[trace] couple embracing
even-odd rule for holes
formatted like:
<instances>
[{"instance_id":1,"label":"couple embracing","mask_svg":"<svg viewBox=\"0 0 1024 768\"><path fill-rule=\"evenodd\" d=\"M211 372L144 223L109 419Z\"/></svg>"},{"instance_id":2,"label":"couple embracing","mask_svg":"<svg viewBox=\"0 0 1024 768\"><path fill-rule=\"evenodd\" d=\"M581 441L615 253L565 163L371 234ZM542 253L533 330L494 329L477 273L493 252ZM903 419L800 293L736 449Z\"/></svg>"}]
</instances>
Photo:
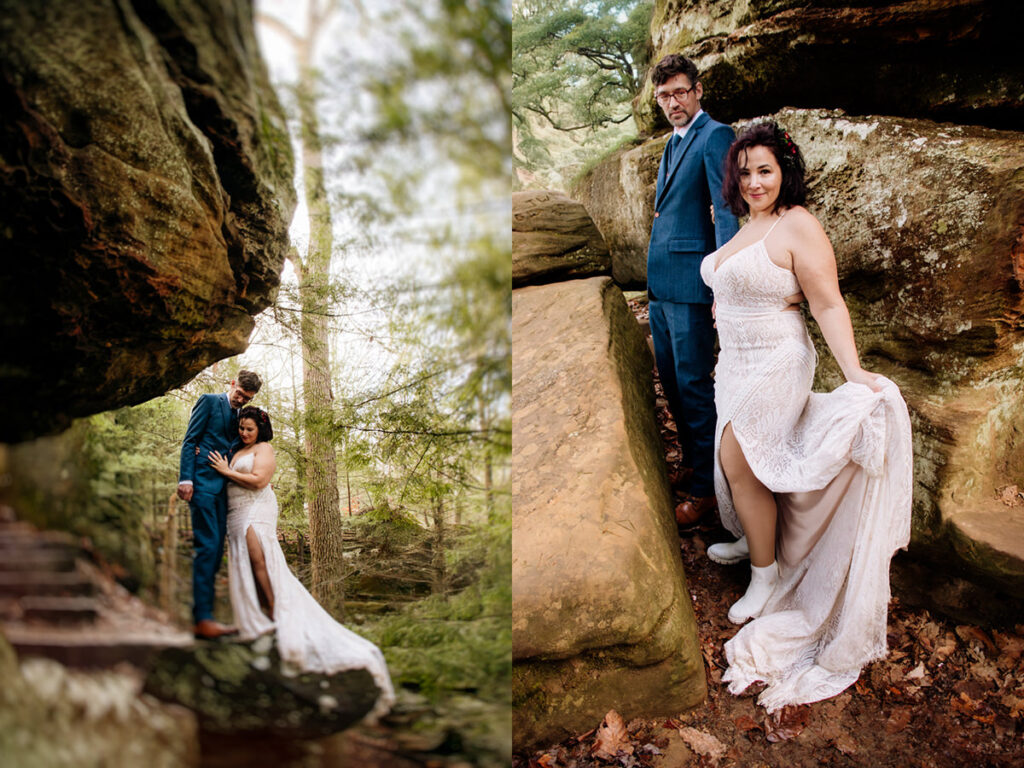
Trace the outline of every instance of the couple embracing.
<instances>
[{"instance_id":1,"label":"couple embracing","mask_svg":"<svg viewBox=\"0 0 1024 768\"><path fill-rule=\"evenodd\" d=\"M370 672L380 692L370 717L386 713L395 699L385 661L378 647L339 624L311 595L289 569L276 535L278 504L270 482L276 468L271 420L264 410L248 405L262 387L261 379L255 372L240 370L225 394L202 394L193 409L181 450L178 496L190 504L194 542L193 579L194 633L197 639L214 640L235 634L245 641L274 631L281 658L296 670L329 674L359 667ZM213 619L214 583L227 540L229 555L229 589L232 608L238 627L222 625Z\"/></svg>"},{"instance_id":2,"label":"couple embracing","mask_svg":"<svg viewBox=\"0 0 1024 768\"><path fill-rule=\"evenodd\" d=\"M674 129L660 161L648 258L649 317L656 362L684 453L692 464L688 497L676 507L677 524L693 525L717 508L723 525L738 539L708 547L708 558L723 565L751 561L749 589L729 610L728 619L744 627L724 646L730 666L722 678L737 695L754 683L766 684L757 701L769 710L830 698L855 683L864 664L885 655L890 558L909 541L912 476L911 433L906 406L895 383L861 368L849 314L839 288L836 259L825 229L805 207L807 189L802 152L785 130L771 121L754 122L736 137L730 127L712 120L701 108L703 89L694 63L675 53L662 59L652 70L655 99ZM817 356L799 306L806 303L847 382L830 393L811 393ZM721 352L715 360L716 329Z\"/></svg>"}]
</instances>

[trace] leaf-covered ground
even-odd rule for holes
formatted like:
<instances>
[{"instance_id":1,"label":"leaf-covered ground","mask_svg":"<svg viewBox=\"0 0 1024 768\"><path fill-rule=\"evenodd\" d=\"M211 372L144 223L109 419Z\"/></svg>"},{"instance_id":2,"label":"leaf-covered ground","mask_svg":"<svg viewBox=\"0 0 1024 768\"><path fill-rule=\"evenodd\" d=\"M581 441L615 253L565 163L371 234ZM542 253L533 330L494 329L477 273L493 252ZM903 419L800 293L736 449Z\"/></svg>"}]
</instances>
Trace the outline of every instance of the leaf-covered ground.
<instances>
[{"instance_id":1,"label":"leaf-covered ground","mask_svg":"<svg viewBox=\"0 0 1024 768\"><path fill-rule=\"evenodd\" d=\"M755 689L734 697L720 681L726 665L722 646L738 629L725 618L730 604L741 596L749 578L748 565L719 566L706 559L706 546L733 538L714 518L680 533L680 549L697 618L710 695L701 708L666 719L624 721L614 710L591 730L537 752L514 755L513 768L584 768L602 766L669 768L704 766L755 768L869 766L880 768L1006 768L1024 766L1024 623L998 627L962 625L902 603L897 594L890 604L888 627L889 655L865 668L856 684L834 699L803 706L790 707L770 717L756 703ZM658 417L671 476L676 482L685 475L673 424L659 395Z\"/></svg>"}]
</instances>

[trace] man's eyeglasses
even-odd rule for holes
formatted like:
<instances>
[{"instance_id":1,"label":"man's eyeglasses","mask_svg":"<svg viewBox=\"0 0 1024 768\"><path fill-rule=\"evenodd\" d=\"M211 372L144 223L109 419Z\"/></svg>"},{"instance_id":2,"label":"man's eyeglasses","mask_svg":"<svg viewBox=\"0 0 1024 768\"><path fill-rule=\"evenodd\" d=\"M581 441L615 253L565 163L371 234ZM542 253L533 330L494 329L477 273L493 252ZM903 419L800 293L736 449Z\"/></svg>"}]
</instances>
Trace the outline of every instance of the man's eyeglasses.
<instances>
[{"instance_id":1,"label":"man's eyeglasses","mask_svg":"<svg viewBox=\"0 0 1024 768\"><path fill-rule=\"evenodd\" d=\"M670 92L664 92L656 94L656 101L662 105L668 105L672 100L676 100L682 103L682 102L688 94L696 88L696 84L688 88L683 88Z\"/></svg>"}]
</instances>

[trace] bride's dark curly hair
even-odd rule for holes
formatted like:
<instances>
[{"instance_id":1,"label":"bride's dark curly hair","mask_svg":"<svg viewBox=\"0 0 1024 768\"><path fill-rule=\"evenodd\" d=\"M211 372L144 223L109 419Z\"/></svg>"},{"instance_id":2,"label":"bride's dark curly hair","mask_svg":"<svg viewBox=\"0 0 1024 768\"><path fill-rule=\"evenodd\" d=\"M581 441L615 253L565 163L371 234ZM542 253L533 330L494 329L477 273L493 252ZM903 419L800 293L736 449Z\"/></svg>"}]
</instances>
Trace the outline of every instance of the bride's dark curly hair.
<instances>
[{"instance_id":1,"label":"bride's dark curly hair","mask_svg":"<svg viewBox=\"0 0 1024 768\"><path fill-rule=\"evenodd\" d=\"M749 213L749 208L740 191L740 167L741 157L745 165L747 151L754 146L764 146L772 152L781 169L782 179L778 197L773 208L773 213L779 209L805 204L807 196L804 161L800 150L787 132L773 121L763 121L754 123L743 130L730 147L726 156L722 193L724 200L735 215L740 216Z\"/></svg>"},{"instance_id":2,"label":"bride's dark curly hair","mask_svg":"<svg viewBox=\"0 0 1024 768\"><path fill-rule=\"evenodd\" d=\"M257 442L270 442L273 438L273 429L268 414L259 408L254 406L247 406L240 411L238 416L239 424L242 419L252 419L257 427Z\"/></svg>"}]
</instances>

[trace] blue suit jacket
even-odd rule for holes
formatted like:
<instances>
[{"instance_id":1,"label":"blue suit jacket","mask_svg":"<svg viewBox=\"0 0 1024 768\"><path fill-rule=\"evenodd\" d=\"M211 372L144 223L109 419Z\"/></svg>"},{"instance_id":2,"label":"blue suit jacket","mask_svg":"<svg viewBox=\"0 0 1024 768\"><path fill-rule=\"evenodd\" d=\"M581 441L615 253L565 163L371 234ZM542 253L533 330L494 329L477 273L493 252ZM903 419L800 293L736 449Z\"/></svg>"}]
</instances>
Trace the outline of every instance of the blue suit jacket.
<instances>
[{"instance_id":1,"label":"blue suit jacket","mask_svg":"<svg viewBox=\"0 0 1024 768\"><path fill-rule=\"evenodd\" d=\"M733 237L739 228L737 218L727 207L721 193L725 155L734 138L733 130L702 113L695 120L673 154L671 165L667 164L663 152L656 187L655 211L648 251L647 276L649 299L682 303L711 303L713 299L710 289L704 284L699 272L701 260ZM714 205L714 222L710 215Z\"/></svg>"},{"instance_id":2,"label":"blue suit jacket","mask_svg":"<svg viewBox=\"0 0 1024 768\"><path fill-rule=\"evenodd\" d=\"M233 414L226 394L204 394L198 400L192 411L181 451L179 475L179 481L192 481L194 491L218 495L225 488L226 478L214 470L208 463L208 453L215 450L227 456L238 442L237 426L233 424Z\"/></svg>"}]
</instances>

